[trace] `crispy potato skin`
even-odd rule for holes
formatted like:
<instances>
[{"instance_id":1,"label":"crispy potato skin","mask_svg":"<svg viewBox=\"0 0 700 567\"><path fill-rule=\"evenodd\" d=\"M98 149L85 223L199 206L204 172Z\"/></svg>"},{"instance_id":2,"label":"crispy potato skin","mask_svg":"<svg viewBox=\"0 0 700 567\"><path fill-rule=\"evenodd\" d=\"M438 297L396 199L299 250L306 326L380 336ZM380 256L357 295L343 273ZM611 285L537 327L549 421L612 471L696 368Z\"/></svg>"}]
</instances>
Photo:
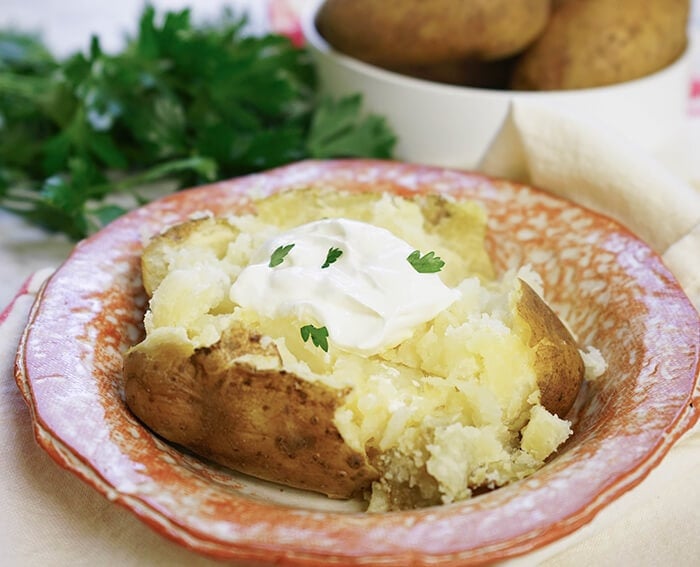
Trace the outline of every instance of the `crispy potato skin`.
<instances>
[{"instance_id":1,"label":"crispy potato skin","mask_svg":"<svg viewBox=\"0 0 700 567\"><path fill-rule=\"evenodd\" d=\"M564 418L574 404L584 377L585 369L576 341L560 319L536 292L524 280L520 280L520 294L515 306L516 324L528 339L528 344L534 349L535 355L534 365L541 394L541 404L550 412Z\"/></svg>"},{"instance_id":2,"label":"crispy potato skin","mask_svg":"<svg viewBox=\"0 0 700 567\"><path fill-rule=\"evenodd\" d=\"M522 50L538 36L549 19L551 0L433 0L429 2L414 0L327 0L318 11L316 24L319 31L333 47L342 52L375 65L391 68L415 65L427 65L471 58L491 60L510 56Z\"/></svg>"},{"instance_id":3,"label":"crispy potato skin","mask_svg":"<svg viewBox=\"0 0 700 567\"><path fill-rule=\"evenodd\" d=\"M685 49L687 41L686 29L689 15L689 0L649 0L641 2L637 0L568 0L558 3L544 32L522 55L514 68L511 87L521 90L553 90L586 88L613 84L645 76L663 68L673 62Z\"/></svg>"},{"instance_id":4,"label":"crispy potato skin","mask_svg":"<svg viewBox=\"0 0 700 567\"><path fill-rule=\"evenodd\" d=\"M125 393L128 406L149 427L170 441L188 448L198 454L238 471L290 486L324 493L333 498L351 498L368 489L379 473L369 463L366 456L350 449L343 441L333 422L334 411L347 392L303 380L290 373L279 370L260 370L236 359L242 355L276 356L276 350L262 347L259 336L251 335L243 328L232 328L225 332L220 342L208 348L197 349L191 357L174 347L153 351L137 348L130 351L125 360Z\"/></svg>"}]
</instances>

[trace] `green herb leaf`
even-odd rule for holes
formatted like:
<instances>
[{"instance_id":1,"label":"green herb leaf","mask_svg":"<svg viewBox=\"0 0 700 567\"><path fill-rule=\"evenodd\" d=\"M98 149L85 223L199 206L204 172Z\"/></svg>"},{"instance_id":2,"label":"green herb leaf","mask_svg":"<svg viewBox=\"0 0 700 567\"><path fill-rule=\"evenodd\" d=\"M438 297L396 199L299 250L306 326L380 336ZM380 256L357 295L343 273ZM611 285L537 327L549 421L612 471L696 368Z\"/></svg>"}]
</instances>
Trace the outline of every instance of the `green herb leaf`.
<instances>
[{"instance_id":1,"label":"green herb leaf","mask_svg":"<svg viewBox=\"0 0 700 567\"><path fill-rule=\"evenodd\" d=\"M339 257L343 254L342 250L338 248L331 247L328 251L326 258L321 268L323 269L327 268L332 264L337 261Z\"/></svg>"},{"instance_id":2,"label":"green herb leaf","mask_svg":"<svg viewBox=\"0 0 700 567\"><path fill-rule=\"evenodd\" d=\"M101 205L91 210L86 209L85 216L88 223L89 232L93 233L99 230L126 212L125 208L117 205L109 204Z\"/></svg>"},{"instance_id":3,"label":"green herb leaf","mask_svg":"<svg viewBox=\"0 0 700 567\"><path fill-rule=\"evenodd\" d=\"M304 342L307 342L310 337L313 344L323 350L324 352L328 352L328 331L325 326L318 328L312 325L305 325L300 328L301 336Z\"/></svg>"},{"instance_id":4,"label":"green herb leaf","mask_svg":"<svg viewBox=\"0 0 700 567\"><path fill-rule=\"evenodd\" d=\"M422 256L418 250L416 250L407 257L408 262L412 265L415 270L420 273L435 273L440 271L446 263L432 251L429 252Z\"/></svg>"},{"instance_id":5,"label":"green herb leaf","mask_svg":"<svg viewBox=\"0 0 700 567\"><path fill-rule=\"evenodd\" d=\"M268 265L272 268L277 266L281 264L285 258L289 253L294 246L294 243L278 247L272 254Z\"/></svg>"},{"instance_id":6,"label":"green herb leaf","mask_svg":"<svg viewBox=\"0 0 700 567\"><path fill-rule=\"evenodd\" d=\"M55 60L43 43L38 35L10 30L2 30L0 34L0 70L11 69L17 72L25 73L30 72L46 73L54 69L56 65Z\"/></svg>"},{"instance_id":7,"label":"green herb leaf","mask_svg":"<svg viewBox=\"0 0 700 567\"><path fill-rule=\"evenodd\" d=\"M307 145L310 156L319 159L334 157L356 157L365 155L369 152L373 157L390 158L396 142L396 138L383 119L377 116L363 116L361 112L361 95L351 95L336 101L326 98L321 101L312 118Z\"/></svg>"},{"instance_id":8,"label":"green herb leaf","mask_svg":"<svg viewBox=\"0 0 700 567\"><path fill-rule=\"evenodd\" d=\"M226 11L213 23L196 23L188 10L167 12L161 17L152 6L146 6L127 46L119 52L106 54L95 36L83 50L57 61L37 36L0 31L0 206L52 231L61 231L78 240L121 210L99 202L122 202L125 193L131 208L145 201L134 193L148 194L139 184L164 184L175 189L254 172L308 158L359 157L390 158L396 138L380 117L363 115L360 95L319 101L316 90L316 73L309 53L278 34L250 35L245 18Z\"/></svg>"}]
</instances>

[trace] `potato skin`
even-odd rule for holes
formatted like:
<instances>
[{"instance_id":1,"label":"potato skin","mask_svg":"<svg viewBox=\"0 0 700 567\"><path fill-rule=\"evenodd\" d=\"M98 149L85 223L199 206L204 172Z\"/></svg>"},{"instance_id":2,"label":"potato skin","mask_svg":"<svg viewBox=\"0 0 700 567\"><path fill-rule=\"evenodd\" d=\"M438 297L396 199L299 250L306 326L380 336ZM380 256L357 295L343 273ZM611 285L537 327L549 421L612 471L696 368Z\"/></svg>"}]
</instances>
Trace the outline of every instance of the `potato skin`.
<instances>
[{"instance_id":1,"label":"potato skin","mask_svg":"<svg viewBox=\"0 0 700 567\"><path fill-rule=\"evenodd\" d=\"M520 90L553 90L586 88L608 85L639 78L664 68L681 55L687 44L686 30L689 14L689 0L617 0L565 0L557 5L545 30L535 43L523 53L514 68L511 87Z\"/></svg>"},{"instance_id":2,"label":"potato skin","mask_svg":"<svg viewBox=\"0 0 700 567\"><path fill-rule=\"evenodd\" d=\"M307 381L282 370L260 370L237 358L243 355L278 357L275 347L262 347L259 337L240 327L232 327L223 334L221 341L210 347L198 349L192 355L171 342L154 350L138 345L126 355L124 369L126 402L136 416L166 439L189 449L202 456L241 472L294 487L323 493L333 498L350 498L362 494L379 475L366 456L347 447L333 422L334 411L347 392Z\"/></svg>"},{"instance_id":3,"label":"potato skin","mask_svg":"<svg viewBox=\"0 0 700 567\"><path fill-rule=\"evenodd\" d=\"M585 367L574 338L559 318L538 294L524 280L519 280L520 288L514 311L515 319L515 328L527 339L528 345L534 349L535 355L534 367L541 395L540 402L548 411L563 419L574 404L584 377Z\"/></svg>"},{"instance_id":4,"label":"potato skin","mask_svg":"<svg viewBox=\"0 0 700 567\"><path fill-rule=\"evenodd\" d=\"M549 18L551 0L433 0L429 2L417 0L327 0L318 11L316 23L318 30L334 48L353 57L383 67L394 68L398 66L425 65L471 58L490 60L507 57L522 50L539 35Z\"/></svg>"}]
</instances>

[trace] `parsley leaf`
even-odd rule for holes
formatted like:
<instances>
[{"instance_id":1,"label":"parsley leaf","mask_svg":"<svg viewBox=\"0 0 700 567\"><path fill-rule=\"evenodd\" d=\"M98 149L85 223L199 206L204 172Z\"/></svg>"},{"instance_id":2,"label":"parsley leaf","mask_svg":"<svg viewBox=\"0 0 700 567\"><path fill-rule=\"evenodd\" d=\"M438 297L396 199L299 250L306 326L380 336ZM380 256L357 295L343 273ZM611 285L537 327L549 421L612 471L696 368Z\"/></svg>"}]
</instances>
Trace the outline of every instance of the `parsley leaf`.
<instances>
[{"instance_id":1,"label":"parsley leaf","mask_svg":"<svg viewBox=\"0 0 700 567\"><path fill-rule=\"evenodd\" d=\"M363 118L361 112L361 95L355 94L336 101L327 98L322 100L317 108L313 117L307 142L307 148L311 157L320 159L332 157L360 157L369 152L375 157L390 158L396 141L394 134L389 130L384 119L374 115Z\"/></svg>"},{"instance_id":2,"label":"parsley leaf","mask_svg":"<svg viewBox=\"0 0 700 567\"><path fill-rule=\"evenodd\" d=\"M338 248L331 247L328 251L326 258L321 268L323 269L327 268L332 264L337 261L339 257L343 254L342 250Z\"/></svg>"},{"instance_id":3,"label":"parsley leaf","mask_svg":"<svg viewBox=\"0 0 700 567\"><path fill-rule=\"evenodd\" d=\"M277 266L281 264L286 256L287 256L294 246L296 244L292 243L291 244L280 246L273 252L270 258L268 266L272 268Z\"/></svg>"},{"instance_id":4,"label":"parsley leaf","mask_svg":"<svg viewBox=\"0 0 700 567\"><path fill-rule=\"evenodd\" d=\"M440 271L446 263L432 251L429 252L422 256L418 250L414 250L407 258L408 262L412 265L415 270L420 273L435 273Z\"/></svg>"},{"instance_id":5,"label":"parsley leaf","mask_svg":"<svg viewBox=\"0 0 700 567\"><path fill-rule=\"evenodd\" d=\"M62 60L56 59L35 35L0 31L0 206L52 231L62 231L77 240L98 229L123 211L146 202L144 185L165 185L173 190L263 170L307 158L360 157L391 157L396 138L381 117L363 115L359 95L334 100L318 98L315 68L307 49L296 47L288 38L274 34L250 35L245 17L227 11L213 23L195 23L189 10L165 12L161 17L152 6L145 6L133 36L123 50L105 54L97 37L86 48Z\"/></svg>"},{"instance_id":6,"label":"parsley leaf","mask_svg":"<svg viewBox=\"0 0 700 567\"><path fill-rule=\"evenodd\" d=\"M310 337L313 344L323 350L324 352L328 352L328 331L325 326L318 328L312 325L305 325L300 328L301 336L304 342L307 342Z\"/></svg>"}]
</instances>

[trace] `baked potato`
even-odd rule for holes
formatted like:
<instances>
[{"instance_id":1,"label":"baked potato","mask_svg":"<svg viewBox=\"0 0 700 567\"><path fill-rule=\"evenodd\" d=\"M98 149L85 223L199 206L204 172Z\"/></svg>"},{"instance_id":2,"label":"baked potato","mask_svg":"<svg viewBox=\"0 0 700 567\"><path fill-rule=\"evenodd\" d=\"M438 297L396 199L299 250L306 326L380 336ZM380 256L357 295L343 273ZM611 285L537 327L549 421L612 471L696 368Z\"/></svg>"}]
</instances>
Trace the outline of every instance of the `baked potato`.
<instances>
[{"instance_id":1,"label":"baked potato","mask_svg":"<svg viewBox=\"0 0 700 567\"><path fill-rule=\"evenodd\" d=\"M502 59L521 51L539 35L548 21L550 9L550 0L433 0L429 2L412 0L326 0L317 12L316 25L319 31L332 46L341 52L370 63L392 69L408 66L422 66L469 59L485 60Z\"/></svg>"},{"instance_id":2,"label":"baked potato","mask_svg":"<svg viewBox=\"0 0 700 567\"><path fill-rule=\"evenodd\" d=\"M486 217L479 204L431 195L403 197L372 193L348 193L312 188L282 192L254 202L254 213L226 218L200 218L172 227L146 245L142 258L143 283L151 302L144 319L146 337L124 355L125 401L136 416L161 437L232 469L289 486L320 492L334 498L367 497L371 512L431 505L468 498L476 489L495 488L539 469L572 432L565 418L576 397L586 369L575 339L537 292L538 276L525 267L497 279L483 245ZM418 273L448 291L450 301L427 319L413 325L400 341L367 352L341 342L337 326L327 323L327 343L304 337L304 310L273 317L235 300L246 295L233 293L254 266L272 272L274 255L295 254L276 244L290 240L295 231L339 218L361 224L360 231L385 230L417 251L432 251L418 259L444 262L435 273ZM409 302L408 313L438 301L437 294ZM262 301L272 303L275 289L260 282ZM355 326L354 312L340 316L341 326ZM278 271L282 278L292 278L297 260L289 260L288 272ZM413 281L401 276L400 287L411 288ZM350 253L330 263L352 262ZM325 264L316 270L328 274L330 251ZM381 248L373 235L369 245Z\"/></svg>"},{"instance_id":3,"label":"baked potato","mask_svg":"<svg viewBox=\"0 0 700 567\"><path fill-rule=\"evenodd\" d=\"M689 0L650 0L643 2L635 0L566 0L558 3L544 32L519 58L513 69L512 88L523 90L553 90L586 88L608 85L639 78L664 68L680 56L686 47Z\"/></svg>"}]
</instances>

